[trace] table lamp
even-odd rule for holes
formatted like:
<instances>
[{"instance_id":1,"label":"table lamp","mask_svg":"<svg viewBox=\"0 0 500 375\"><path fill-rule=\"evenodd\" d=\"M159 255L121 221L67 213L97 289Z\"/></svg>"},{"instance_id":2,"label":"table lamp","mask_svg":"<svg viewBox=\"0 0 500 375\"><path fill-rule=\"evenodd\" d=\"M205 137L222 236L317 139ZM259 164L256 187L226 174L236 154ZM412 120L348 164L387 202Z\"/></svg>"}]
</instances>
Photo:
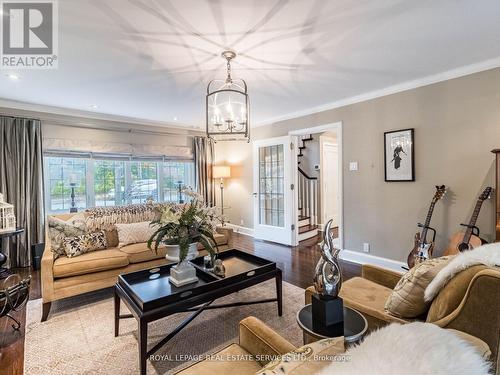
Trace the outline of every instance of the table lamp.
<instances>
[{"instance_id":1,"label":"table lamp","mask_svg":"<svg viewBox=\"0 0 500 375\"><path fill-rule=\"evenodd\" d=\"M220 166L213 166L213 179L220 179L220 183L221 205L221 211L223 215L224 213L224 203L223 198L224 182L224 178L230 178L231 176L231 167L229 166L222 165Z\"/></svg>"}]
</instances>

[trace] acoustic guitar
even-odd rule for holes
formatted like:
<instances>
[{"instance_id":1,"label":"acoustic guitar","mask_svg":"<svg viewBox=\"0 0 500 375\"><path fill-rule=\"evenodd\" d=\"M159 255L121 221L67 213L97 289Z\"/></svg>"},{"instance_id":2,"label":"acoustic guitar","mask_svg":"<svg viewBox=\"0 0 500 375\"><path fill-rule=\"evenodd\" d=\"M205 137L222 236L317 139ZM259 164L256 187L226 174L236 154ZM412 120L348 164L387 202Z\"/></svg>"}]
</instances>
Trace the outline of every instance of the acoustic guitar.
<instances>
[{"instance_id":1,"label":"acoustic guitar","mask_svg":"<svg viewBox=\"0 0 500 375\"><path fill-rule=\"evenodd\" d=\"M434 240L436 231L430 227L431 220L436 203L445 195L446 191L445 184L440 186L436 186L436 191L430 205L425 222L424 224L418 224L419 227L422 227L422 231L415 234L414 241L414 246L407 258L407 263L409 268L412 268L414 265L432 257L434 246ZM426 238L429 230L433 231L433 238L431 242Z\"/></svg>"},{"instance_id":2,"label":"acoustic guitar","mask_svg":"<svg viewBox=\"0 0 500 375\"><path fill-rule=\"evenodd\" d=\"M487 242L479 237L479 230L475 224L479 215L482 205L485 200L490 198L493 190L491 187L487 187L478 198L475 208L468 224L460 224L466 227L465 232L455 232L450 239L449 244L443 255L454 255L464 251L473 249Z\"/></svg>"}]
</instances>

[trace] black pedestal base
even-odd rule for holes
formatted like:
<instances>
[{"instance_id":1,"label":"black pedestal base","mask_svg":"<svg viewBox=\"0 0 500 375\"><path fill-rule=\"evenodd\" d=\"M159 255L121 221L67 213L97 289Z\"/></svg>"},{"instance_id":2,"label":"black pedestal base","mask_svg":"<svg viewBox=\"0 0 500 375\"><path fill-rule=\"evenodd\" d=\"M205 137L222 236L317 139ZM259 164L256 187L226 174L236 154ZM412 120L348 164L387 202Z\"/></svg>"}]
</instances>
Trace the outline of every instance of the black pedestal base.
<instances>
[{"instance_id":1,"label":"black pedestal base","mask_svg":"<svg viewBox=\"0 0 500 375\"><path fill-rule=\"evenodd\" d=\"M341 297L331 298L322 298L315 294L312 297L312 306L313 328L315 331L322 332L328 332L330 336L343 336L344 332L344 322L343 301Z\"/></svg>"}]
</instances>

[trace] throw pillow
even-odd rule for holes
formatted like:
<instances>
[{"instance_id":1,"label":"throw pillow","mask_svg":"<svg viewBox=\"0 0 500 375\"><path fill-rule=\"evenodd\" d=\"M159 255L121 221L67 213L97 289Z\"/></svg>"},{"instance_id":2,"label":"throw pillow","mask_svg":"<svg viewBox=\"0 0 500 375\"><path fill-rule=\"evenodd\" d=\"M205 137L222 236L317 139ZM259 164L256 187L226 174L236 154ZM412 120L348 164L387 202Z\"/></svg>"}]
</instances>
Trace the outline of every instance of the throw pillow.
<instances>
[{"instance_id":1,"label":"throw pillow","mask_svg":"<svg viewBox=\"0 0 500 375\"><path fill-rule=\"evenodd\" d=\"M441 269L445 267L452 258L452 256L441 257L430 259L416 265L403 275L386 302L385 307L385 311L392 315L402 318L416 318L427 312L430 304L424 300L425 289L438 273Z\"/></svg>"},{"instance_id":2,"label":"throw pillow","mask_svg":"<svg viewBox=\"0 0 500 375\"><path fill-rule=\"evenodd\" d=\"M137 243L144 243L148 241L155 232L157 228L156 226L150 226L150 222L137 222L139 223L121 224L115 224L118 234L118 238L119 242L118 247L120 248L127 245Z\"/></svg>"},{"instance_id":3,"label":"throw pillow","mask_svg":"<svg viewBox=\"0 0 500 375\"><path fill-rule=\"evenodd\" d=\"M332 361L344 361L344 337L339 337L320 340L303 346L295 350L285 354L270 362L255 374L257 375L274 375L311 374L315 373Z\"/></svg>"},{"instance_id":4,"label":"throw pillow","mask_svg":"<svg viewBox=\"0 0 500 375\"><path fill-rule=\"evenodd\" d=\"M64 239L68 237L74 237L86 234L87 230L85 222L85 218L83 213L80 213L73 216L66 221L53 216L47 216L48 232L51 244L51 248L55 258L66 255L64 245Z\"/></svg>"},{"instance_id":5,"label":"throw pillow","mask_svg":"<svg viewBox=\"0 0 500 375\"><path fill-rule=\"evenodd\" d=\"M64 247L66 255L70 258L78 256L92 251L99 250L107 248L106 236L103 230L98 232L90 233L75 237L69 238L64 239Z\"/></svg>"},{"instance_id":6,"label":"throw pillow","mask_svg":"<svg viewBox=\"0 0 500 375\"><path fill-rule=\"evenodd\" d=\"M116 229L113 224L113 228L108 230L104 230L105 232L108 245L109 248L116 247L118 247L119 243L118 234L117 229Z\"/></svg>"}]
</instances>

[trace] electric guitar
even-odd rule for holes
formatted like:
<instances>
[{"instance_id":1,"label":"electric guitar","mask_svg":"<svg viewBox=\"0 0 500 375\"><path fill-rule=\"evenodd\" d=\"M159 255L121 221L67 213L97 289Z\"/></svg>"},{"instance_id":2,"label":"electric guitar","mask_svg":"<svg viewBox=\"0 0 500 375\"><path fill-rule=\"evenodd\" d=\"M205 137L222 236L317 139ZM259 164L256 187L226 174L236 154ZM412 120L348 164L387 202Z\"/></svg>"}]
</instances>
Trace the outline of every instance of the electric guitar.
<instances>
[{"instance_id":1,"label":"electric guitar","mask_svg":"<svg viewBox=\"0 0 500 375\"><path fill-rule=\"evenodd\" d=\"M407 259L407 263L410 269L416 264L432 257L434 246L434 240L436 232L433 228L430 227L430 223L435 206L436 203L445 195L446 191L445 184L440 186L436 186L436 191L430 205L425 222L426 223L417 225L422 228L421 233L417 232L414 238L414 246ZM432 241L428 241L427 238L428 230L433 231L433 237Z\"/></svg>"},{"instance_id":2,"label":"electric guitar","mask_svg":"<svg viewBox=\"0 0 500 375\"><path fill-rule=\"evenodd\" d=\"M475 225L484 200L489 199L491 196L493 189L488 186L478 198L475 208L468 224L460 224L468 229L463 232L455 232L450 239L449 244L443 255L454 255L464 251L473 249L487 242L479 237L479 228Z\"/></svg>"}]
</instances>

